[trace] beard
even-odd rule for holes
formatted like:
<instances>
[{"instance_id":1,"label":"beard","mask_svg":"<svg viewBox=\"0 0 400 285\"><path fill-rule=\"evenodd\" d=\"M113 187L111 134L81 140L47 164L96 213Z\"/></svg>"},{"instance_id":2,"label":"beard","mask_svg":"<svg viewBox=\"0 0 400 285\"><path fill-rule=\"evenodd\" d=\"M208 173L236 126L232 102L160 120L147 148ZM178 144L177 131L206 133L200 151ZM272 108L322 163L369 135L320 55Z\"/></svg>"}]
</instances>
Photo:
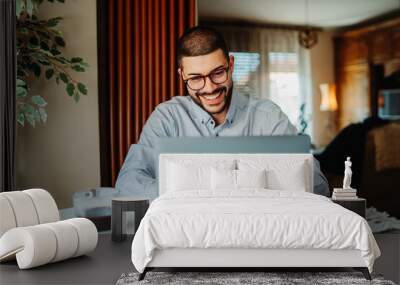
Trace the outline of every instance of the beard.
<instances>
[{"instance_id":1,"label":"beard","mask_svg":"<svg viewBox=\"0 0 400 285\"><path fill-rule=\"evenodd\" d=\"M229 88L226 86L221 86L213 91L212 93L200 92L196 92L193 97L195 98L195 103L196 103L203 109L207 112L212 115L214 114L218 114L224 112L228 107L230 103L231 99L232 88L227 89ZM220 94L222 91L224 97L222 102L217 105L222 105L218 108L214 104L214 106L203 102L202 100L208 100L201 96L210 96Z\"/></svg>"}]
</instances>

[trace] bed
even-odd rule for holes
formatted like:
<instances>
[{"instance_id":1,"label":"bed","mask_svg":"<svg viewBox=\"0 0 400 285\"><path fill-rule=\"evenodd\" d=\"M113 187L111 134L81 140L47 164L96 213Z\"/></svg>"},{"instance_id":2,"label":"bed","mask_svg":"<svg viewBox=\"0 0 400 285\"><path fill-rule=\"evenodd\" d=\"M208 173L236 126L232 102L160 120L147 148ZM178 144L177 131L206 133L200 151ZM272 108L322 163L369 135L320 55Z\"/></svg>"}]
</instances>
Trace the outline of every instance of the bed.
<instances>
[{"instance_id":1,"label":"bed","mask_svg":"<svg viewBox=\"0 0 400 285\"><path fill-rule=\"evenodd\" d=\"M311 154L281 154L277 153L225 154L193 154L169 153L159 155L159 187L160 197L153 201L145 216L142 220L132 243L132 261L136 269L141 273L138 279L143 279L147 271L160 267L225 267L250 268L259 267L351 267L361 270L366 278L370 279L374 261L379 256L380 252L367 222L360 216L334 203L328 198L313 194L313 158Z\"/></svg>"}]
</instances>

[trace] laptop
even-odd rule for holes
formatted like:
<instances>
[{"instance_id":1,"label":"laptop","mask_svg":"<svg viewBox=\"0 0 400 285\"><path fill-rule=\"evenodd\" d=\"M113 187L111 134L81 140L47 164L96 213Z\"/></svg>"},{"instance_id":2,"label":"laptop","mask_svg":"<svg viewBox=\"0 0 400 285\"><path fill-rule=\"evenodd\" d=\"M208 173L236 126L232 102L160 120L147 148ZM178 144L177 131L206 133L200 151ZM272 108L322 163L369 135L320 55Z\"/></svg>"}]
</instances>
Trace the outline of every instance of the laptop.
<instances>
[{"instance_id":1,"label":"laptop","mask_svg":"<svg viewBox=\"0 0 400 285\"><path fill-rule=\"evenodd\" d=\"M310 153L311 142L309 135L296 135L294 136L254 136L232 137L165 137L157 138L155 144L155 148L157 152L157 157L162 153Z\"/></svg>"}]
</instances>

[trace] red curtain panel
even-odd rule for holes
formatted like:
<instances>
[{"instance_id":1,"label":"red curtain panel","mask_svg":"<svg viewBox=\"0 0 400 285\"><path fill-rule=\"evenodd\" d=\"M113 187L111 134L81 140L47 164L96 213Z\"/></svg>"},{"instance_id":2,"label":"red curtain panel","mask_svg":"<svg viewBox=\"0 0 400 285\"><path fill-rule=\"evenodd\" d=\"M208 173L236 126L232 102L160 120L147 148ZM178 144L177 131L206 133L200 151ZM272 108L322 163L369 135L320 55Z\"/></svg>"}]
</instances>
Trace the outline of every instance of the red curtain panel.
<instances>
[{"instance_id":1,"label":"red curtain panel","mask_svg":"<svg viewBox=\"0 0 400 285\"><path fill-rule=\"evenodd\" d=\"M176 46L178 38L188 28L194 25L196 20L196 0L117 0L113 1L99 0L98 5L99 82L99 90L101 157L102 186L114 186L119 171L123 163L130 146L138 141L143 126L150 114L158 104L177 95L184 95L185 89L182 81L177 77Z\"/></svg>"}]
</instances>

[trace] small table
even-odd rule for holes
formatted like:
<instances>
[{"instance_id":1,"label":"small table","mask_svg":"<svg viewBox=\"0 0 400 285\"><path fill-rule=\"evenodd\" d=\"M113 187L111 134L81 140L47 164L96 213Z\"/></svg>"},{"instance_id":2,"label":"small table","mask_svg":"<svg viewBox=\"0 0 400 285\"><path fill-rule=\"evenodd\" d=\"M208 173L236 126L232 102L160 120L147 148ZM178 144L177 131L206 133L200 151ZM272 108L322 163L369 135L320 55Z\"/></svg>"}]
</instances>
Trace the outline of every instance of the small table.
<instances>
[{"instance_id":1,"label":"small table","mask_svg":"<svg viewBox=\"0 0 400 285\"><path fill-rule=\"evenodd\" d=\"M127 225L134 212L134 226L136 231L149 206L149 201L147 198L127 197L112 198L112 215L111 219L112 241L122 241L126 239L127 235L133 235L133 232L127 232Z\"/></svg>"},{"instance_id":2,"label":"small table","mask_svg":"<svg viewBox=\"0 0 400 285\"><path fill-rule=\"evenodd\" d=\"M366 216L366 199L361 198L357 198L349 200L351 199L344 200L346 199L341 200L337 199L332 199L333 202L338 204L345 208L354 212L358 214L362 217L365 218Z\"/></svg>"}]
</instances>

